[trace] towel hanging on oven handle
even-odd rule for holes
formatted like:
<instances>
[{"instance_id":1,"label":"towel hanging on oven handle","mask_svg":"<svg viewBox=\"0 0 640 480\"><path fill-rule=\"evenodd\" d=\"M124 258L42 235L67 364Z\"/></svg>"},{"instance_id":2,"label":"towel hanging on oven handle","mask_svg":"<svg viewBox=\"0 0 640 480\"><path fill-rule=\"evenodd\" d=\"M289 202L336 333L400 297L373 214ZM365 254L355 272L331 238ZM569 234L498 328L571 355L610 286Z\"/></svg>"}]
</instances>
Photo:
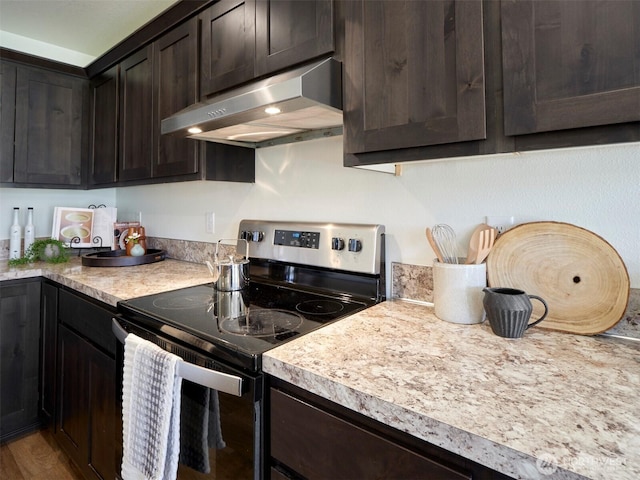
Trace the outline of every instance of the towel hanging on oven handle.
<instances>
[{"instance_id":1,"label":"towel hanging on oven handle","mask_svg":"<svg viewBox=\"0 0 640 480\"><path fill-rule=\"evenodd\" d=\"M216 390L225 393L237 396L242 396L242 378L232 375L209 369L182 360L177 363L177 374L184 379ZM117 339L124 345L128 333L120 324L115 317L112 320L112 330Z\"/></svg>"}]
</instances>

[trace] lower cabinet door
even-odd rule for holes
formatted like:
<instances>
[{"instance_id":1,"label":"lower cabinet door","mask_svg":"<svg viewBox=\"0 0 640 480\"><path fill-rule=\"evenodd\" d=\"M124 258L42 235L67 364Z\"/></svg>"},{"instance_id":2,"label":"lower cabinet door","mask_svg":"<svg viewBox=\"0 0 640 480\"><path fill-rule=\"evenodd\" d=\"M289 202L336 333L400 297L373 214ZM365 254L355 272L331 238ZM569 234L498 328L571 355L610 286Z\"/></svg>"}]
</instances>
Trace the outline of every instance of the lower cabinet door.
<instances>
[{"instance_id":1,"label":"lower cabinet door","mask_svg":"<svg viewBox=\"0 0 640 480\"><path fill-rule=\"evenodd\" d=\"M114 479L116 470L114 421L116 409L115 404L115 360L101 351L69 329L60 324L58 336L59 340L58 411L56 438L61 446L74 461L87 479Z\"/></svg>"},{"instance_id":2,"label":"lower cabinet door","mask_svg":"<svg viewBox=\"0 0 640 480\"><path fill-rule=\"evenodd\" d=\"M425 457L372 432L361 428L327 412L273 388L270 395L271 405L271 456L273 461L288 471L286 476L276 469L271 470L271 479L291 478L322 479L338 480L383 478L388 479L471 480L471 475L455 471L431 459Z\"/></svg>"},{"instance_id":3,"label":"lower cabinet door","mask_svg":"<svg viewBox=\"0 0 640 480\"><path fill-rule=\"evenodd\" d=\"M40 279L34 280L7 281L0 284L0 440L5 441L39 427L38 408L38 383L40 316Z\"/></svg>"}]
</instances>

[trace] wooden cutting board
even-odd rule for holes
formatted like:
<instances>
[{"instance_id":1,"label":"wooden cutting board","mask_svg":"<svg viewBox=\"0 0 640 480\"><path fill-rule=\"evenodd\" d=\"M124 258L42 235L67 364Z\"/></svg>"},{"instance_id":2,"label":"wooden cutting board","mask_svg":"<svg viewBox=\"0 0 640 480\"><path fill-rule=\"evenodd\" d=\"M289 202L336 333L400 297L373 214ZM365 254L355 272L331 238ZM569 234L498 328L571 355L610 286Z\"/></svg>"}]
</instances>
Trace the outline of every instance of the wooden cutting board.
<instances>
[{"instance_id":1,"label":"wooden cutting board","mask_svg":"<svg viewBox=\"0 0 640 480\"><path fill-rule=\"evenodd\" d=\"M603 332L615 325L623 316L628 304L630 284L627 270L617 251L606 241L594 233L571 224L556 222L533 222L517 226L502 234L497 240L487 259L488 286L517 288L529 294L539 295L547 301L550 314L536 327L577 334L590 335ZM532 318L539 318L544 311L539 302L533 300L534 309Z\"/></svg>"}]
</instances>

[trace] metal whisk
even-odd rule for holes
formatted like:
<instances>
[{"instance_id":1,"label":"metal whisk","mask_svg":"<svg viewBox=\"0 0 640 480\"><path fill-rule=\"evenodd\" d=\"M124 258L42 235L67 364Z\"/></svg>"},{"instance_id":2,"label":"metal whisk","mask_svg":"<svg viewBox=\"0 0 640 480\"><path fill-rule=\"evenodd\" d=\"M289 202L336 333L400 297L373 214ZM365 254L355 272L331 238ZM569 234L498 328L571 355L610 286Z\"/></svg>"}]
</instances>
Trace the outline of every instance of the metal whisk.
<instances>
[{"instance_id":1,"label":"metal whisk","mask_svg":"<svg viewBox=\"0 0 640 480\"><path fill-rule=\"evenodd\" d=\"M441 253L444 262L447 263L458 264L458 259L456 251L456 234L451 226L444 224L436 224L432 230L433 238Z\"/></svg>"}]
</instances>

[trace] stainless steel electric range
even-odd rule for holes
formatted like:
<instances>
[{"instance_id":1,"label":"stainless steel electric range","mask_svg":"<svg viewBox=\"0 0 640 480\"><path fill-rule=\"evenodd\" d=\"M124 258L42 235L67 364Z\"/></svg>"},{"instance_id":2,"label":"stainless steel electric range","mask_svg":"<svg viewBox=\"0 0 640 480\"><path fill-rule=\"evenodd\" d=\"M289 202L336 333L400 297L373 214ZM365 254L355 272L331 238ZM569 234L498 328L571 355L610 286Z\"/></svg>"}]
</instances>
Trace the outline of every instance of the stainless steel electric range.
<instances>
[{"instance_id":1,"label":"stainless steel electric range","mask_svg":"<svg viewBox=\"0 0 640 480\"><path fill-rule=\"evenodd\" d=\"M219 393L220 420L227 447L210 451L212 478L262 478L264 474L262 417L264 384L261 368L262 354L275 347L380 302L385 299L385 242L384 227L380 225L243 220L239 225L238 238L248 241L250 282L239 291L218 291L212 283L119 302L119 318L114 320L114 332L121 339L129 333L134 333L182 357L185 363L197 366L198 373L186 378L213 388Z\"/></svg>"}]
</instances>

